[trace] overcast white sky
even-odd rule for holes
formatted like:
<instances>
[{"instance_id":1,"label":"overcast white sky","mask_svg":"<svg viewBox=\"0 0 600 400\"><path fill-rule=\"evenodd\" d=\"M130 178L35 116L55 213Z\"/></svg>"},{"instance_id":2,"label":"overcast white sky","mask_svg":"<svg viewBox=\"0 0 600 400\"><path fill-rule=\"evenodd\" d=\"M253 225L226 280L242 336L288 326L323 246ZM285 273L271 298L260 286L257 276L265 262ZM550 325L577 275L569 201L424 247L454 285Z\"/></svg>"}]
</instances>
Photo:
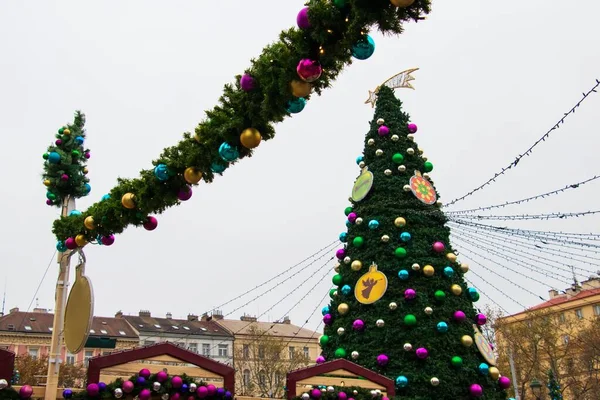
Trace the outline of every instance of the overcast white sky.
<instances>
[{"instance_id":1,"label":"overcast white sky","mask_svg":"<svg viewBox=\"0 0 600 400\"><path fill-rule=\"evenodd\" d=\"M276 139L261 145L252 159L245 159L212 184L199 187L190 201L160 216L158 230L128 229L111 248L86 247L87 271L94 284L97 316L148 309L159 316L171 311L175 317L206 311L275 275L334 240L344 228L343 210L358 170L354 159L361 151L373 110L363 103L369 91L398 71L417 66L415 91L396 91L419 128L417 142L435 166L432 176L443 200L450 201L483 182L549 129L600 77L600 54L598 50L600 2L589 0L567 3L552 0L460 1L435 1L429 20L407 26L404 36L384 38L374 33L377 49L372 59L353 64L323 96L313 98L302 113L278 125ZM302 0L210 1L4 1L0 2L0 123L3 138L2 227L0 282L7 280L6 306L27 309L54 250L55 241L50 229L58 211L45 205L41 156L59 126L71 120L75 108L86 112L92 191L77 207L82 210L105 194L120 177L132 177L203 118L204 110L213 108L223 88L283 29L293 26ZM595 95L546 142L498 182L457 205L455 209L485 205L535 195L599 174L600 95ZM319 263L230 317L260 313L279 302L264 318L278 319L318 280L318 276L297 291L293 290ZM569 193L525 206L502 210L498 214L589 210L598 208L599 184L594 183ZM550 230L598 231L598 218L516 224ZM329 276L291 314L292 321L301 325L330 285ZM526 306L540 300L481 269L473 269ZM37 296L41 307L53 308L57 267L54 263ZM519 306L472 275L475 284L510 311L519 311ZM488 266L545 297L549 288L492 265ZM537 275L550 286L567 287L560 282ZM320 320L318 311L306 327L315 328ZM222 309L227 314L240 301Z\"/></svg>"}]
</instances>

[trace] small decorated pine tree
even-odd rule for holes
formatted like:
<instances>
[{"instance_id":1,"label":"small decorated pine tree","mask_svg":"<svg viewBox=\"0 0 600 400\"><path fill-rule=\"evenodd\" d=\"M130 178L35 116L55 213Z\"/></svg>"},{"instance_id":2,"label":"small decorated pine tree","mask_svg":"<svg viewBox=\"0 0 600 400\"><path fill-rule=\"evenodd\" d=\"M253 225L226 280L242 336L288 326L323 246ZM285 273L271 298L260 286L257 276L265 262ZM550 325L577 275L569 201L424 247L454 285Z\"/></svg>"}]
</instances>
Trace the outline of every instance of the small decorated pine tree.
<instances>
[{"instance_id":1,"label":"small decorated pine tree","mask_svg":"<svg viewBox=\"0 0 600 400\"><path fill-rule=\"evenodd\" d=\"M551 368L548 372L548 382L547 386L549 391L549 395L551 399L552 400L562 400L563 398L561 391L560 385L557 380L556 376L553 370Z\"/></svg>"}]
</instances>

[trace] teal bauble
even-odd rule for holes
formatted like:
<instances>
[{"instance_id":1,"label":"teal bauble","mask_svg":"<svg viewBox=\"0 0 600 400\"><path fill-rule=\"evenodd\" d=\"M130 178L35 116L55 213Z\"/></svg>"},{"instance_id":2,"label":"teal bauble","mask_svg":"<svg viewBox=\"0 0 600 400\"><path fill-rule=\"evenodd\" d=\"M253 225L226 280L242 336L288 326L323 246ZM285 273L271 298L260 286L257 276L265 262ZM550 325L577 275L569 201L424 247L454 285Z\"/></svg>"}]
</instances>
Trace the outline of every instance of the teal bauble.
<instances>
[{"instance_id":1,"label":"teal bauble","mask_svg":"<svg viewBox=\"0 0 600 400\"><path fill-rule=\"evenodd\" d=\"M48 152L48 157L47 159L49 163L53 164L57 164L60 162L61 158L60 154L56 152L50 152L49 154Z\"/></svg>"},{"instance_id":2,"label":"teal bauble","mask_svg":"<svg viewBox=\"0 0 600 400\"><path fill-rule=\"evenodd\" d=\"M101 201L105 201L110 199L111 197L111 195L110 194L106 194L102 196Z\"/></svg>"},{"instance_id":3,"label":"teal bauble","mask_svg":"<svg viewBox=\"0 0 600 400\"><path fill-rule=\"evenodd\" d=\"M352 289L349 285L344 285L341 290L342 294L345 295L349 295L351 293Z\"/></svg>"},{"instance_id":4,"label":"teal bauble","mask_svg":"<svg viewBox=\"0 0 600 400\"><path fill-rule=\"evenodd\" d=\"M454 271L452 267L448 266L446 266L443 271L444 275L449 278L453 276L454 275Z\"/></svg>"},{"instance_id":5,"label":"teal bauble","mask_svg":"<svg viewBox=\"0 0 600 400\"><path fill-rule=\"evenodd\" d=\"M91 191L91 185L87 183L85 183L84 186L84 191L85 195L89 194Z\"/></svg>"},{"instance_id":6,"label":"teal bauble","mask_svg":"<svg viewBox=\"0 0 600 400\"><path fill-rule=\"evenodd\" d=\"M81 211L77 210L73 210L69 212L68 216L78 216L82 215Z\"/></svg>"},{"instance_id":7,"label":"teal bauble","mask_svg":"<svg viewBox=\"0 0 600 400\"><path fill-rule=\"evenodd\" d=\"M323 307L321 312L323 316L329 313L330 309L327 305Z\"/></svg>"},{"instance_id":8,"label":"teal bauble","mask_svg":"<svg viewBox=\"0 0 600 400\"><path fill-rule=\"evenodd\" d=\"M365 60L372 56L375 50L375 43L373 39L368 35L364 35L360 40L356 42L352 48L352 56L360 60Z\"/></svg>"},{"instance_id":9,"label":"teal bauble","mask_svg":"<svg viewBox=\"0 0 600 400\"><path fill-rule=\"evenodd\" d=\"M63 241L58 241L56 245L56 249L60 252L64 252L68 249Z\"/></svg>"},{"instance_id":10,"label":"teal bauble","mask_svg":"<svg viewBox=\"0 0 600 400\"><path fill-rule=\"evenodd\" d=\"M485 363L481 363L478 367L478 372L482 375L487 376L489 373L489 365Z\"/></svg>"},{"instance_id":11,"label":"teal bauble","mask_svg":"<svg viewBox=\"0 0 600 400\"><path fill-rule=\"evenodd\" d=\"M476 302L480 299L480 296L478 292L475 288L468 288L468 294L471 300L471 301Z\"/></svg>"},{"instance_id":12,"label":"teal bauble","mask_svg":"<svg viewBox=\"0 0 600 400\"><path fill-rule=\"evenodd\" d=\"M293 100L288 101L286 105L286 111L291 114L293 114L300 113L305 107L306 103L306 99L305 99L301 97L300 98L296 98Z\"/></svg>"},{"instance_id":13,"label":"teal bauble","mask_svg":"<svg viewBox=\"0 0 600 400\"><path fill-rule=\"evenodd\" d=\"M239 153L236 147L225 142L220 145L218 152L220 157L225 161L230 162L234 161L239 158Z\"/></svg>"},{"instance_id":14,"label":"teal bauble","mask_svg":"<svg viewBox=\"0 0 600 400\"><path fill-rule=\"evenodd\" d=\"M373 230L378 228L380 224L379 223L377 220L372 220L368 222L368 227Z\"/></svg>"},{"instance_id":15,"label":"teal bauble","mask_svg":"<svg viewBox=\"0 0 600 400\"><path fill-rule=\"evenodd\" d=\"M408 232L402 232L400 236L400 238L403 242L407 242L411 240L411 234Z\"/></svg>"},{"instance_id":16,"label":"teal bauble","mask_svg":"<svg viewBox=\"0 0 600 400\"><path fill-rule=\"evenodd\" d=\"M404 281L409 279L409 272L406 270L400 270L398 273L398 277L402 280Z\"/></svg>"},{"instance_id":17,"label":"teal bauble","mask_svg":"<svg viewBox=\"0 0 600 400\"><path fill-rule=\"evenodd\" d=\"M362 156L358 156L356 159L356 163L357 165L364 161L364 156L360 155Z\"/></svg>"},{"instance_id":18,"label":"teal bauble","mask_svg":"<svg viewBox=\"0 0 600 400\"><path fill-rule=\"evenodd\" d=\"M404 388L408 386L408 380L406 376L398 376L395 381L397 387L398 386L400 388Z\"/></svg>"},{"instance_id":19,"label":"teal bauble","mask_svg":"<svg viewBox=\"0 0 600 400\"><path fill-rule=\"evenodd\" d=\"M168 167L164 164L158 164L154 169L154 174L156 178L160 181L165 181L170 178L169 177L169 172Z\"/></svg>"},{"instance_id":20,"label":"teal bauble","mask_svg":"<svg viewBox=\"0 0 600 400\"><path fill-rule=\"evenodd\" d=\"M446 322L439 322L436 327L437 331L441 333L446 333L448 330L448 326Z\"/></svg>"},{"instance_id":21,"label":"teal bauble","mask_svg":"<svg viewBox=\"0 0 600 400\"><path fill-rule=\"evenodd\" d=\"M214 173L218 173L220 174L228 167L220 163L214 162L211 165L211 171Z\"/></svg>"},{"instance_id":22,"label":"teal bauble","mask_svg":"<svg viewBox=\"0 0 600 400\"><path fill-rule=\"evenodd\" d=\"M345 242L347 242L348 235L347 232L341 232L339 236L339 240L344 243Z\"/></svg>"}]
</instances>

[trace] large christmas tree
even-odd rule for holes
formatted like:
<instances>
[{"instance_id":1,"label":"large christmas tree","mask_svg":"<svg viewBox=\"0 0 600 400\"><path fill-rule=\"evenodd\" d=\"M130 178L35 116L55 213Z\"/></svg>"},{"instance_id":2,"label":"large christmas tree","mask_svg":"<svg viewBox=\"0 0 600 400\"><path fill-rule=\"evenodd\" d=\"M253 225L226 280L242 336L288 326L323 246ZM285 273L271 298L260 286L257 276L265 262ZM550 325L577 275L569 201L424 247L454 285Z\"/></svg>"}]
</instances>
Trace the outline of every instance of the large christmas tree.
<instances>
[{"instance_id":1,"label":"large christmas tree","mask_svg":"<svg viewBox=\"0 0 600 400\"><path fill-rule=\"evenodd\" d=\"M323 352L317 361L322 362L345 358L395 380L399 397L405 399L506 399L504 389L510 385L508 378L501 376L496 368L492 349L479 333L477 325L485 324L486 317L474 309L473 303L479 299L478 291L467 286L463 277L469 267L459 262L449 242L450 231L428 174L434 167L423 155L414 140L417 126L410 123L392 89L383 86L379 89L374 117L365 140L364 154L357 159L361 172L352 191L352 206L346 209L348 231L339 236L345 247L336 251L339 262L332 282L338 287L331 292L332 302L323 309L325 331L320 340Z\"/></svg>"}]
</instances>

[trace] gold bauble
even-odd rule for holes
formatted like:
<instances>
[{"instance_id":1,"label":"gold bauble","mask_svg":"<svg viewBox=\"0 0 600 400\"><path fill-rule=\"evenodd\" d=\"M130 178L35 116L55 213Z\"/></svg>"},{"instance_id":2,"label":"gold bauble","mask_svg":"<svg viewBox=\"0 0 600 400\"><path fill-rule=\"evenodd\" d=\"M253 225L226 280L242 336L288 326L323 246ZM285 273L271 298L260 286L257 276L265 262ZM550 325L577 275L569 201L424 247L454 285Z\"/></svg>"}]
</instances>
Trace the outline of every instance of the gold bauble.
<instances>
[{"instance_id":1,"label":"gold bauble","mask_svg":"<svg viewBox=\"0 0 600 400\"><path fill-rule=\"evenodd\" d=\"M89 216L84 219L84 225L86 229L91 230L95 229L96 228L94 220L92 216Z\"/></svg>"},{"instance_id":2,"label":"gold bauble","mask_svg":"<svg viewBox=\"0 0 600 400\"><path fill-rule=\"evenodd\" d=\"M344 303L340 303L338 307L338 312L340 315L344 315L349 311L349 307L348 304Z\"/></svg>"},{"instance_id":3,"label":"gold bauble","mask_svg":"<svg viewBox=\"0 0 600 400\"><path fill-rule=\"evenodd\" d=\"M401 7L403 8L408 7L413 4L415 0L390 0L390 3L396 7Z\"/></svg>"},{"instance_id":4,"label":"gold bauble","mask_svg":"<svg viewBox=\"0 0 600 400\"><path fill-rule=\"evenodd\" d=\"M434 275L435 271L433 267L434 266L429 265L425 265L423 268L423 273L426 277L430 277Z\"/></svg>"},{"instance_id":5,"label":"gold bauble","mask_svg":"<svg viewBox=\"0 0 600 400\"><path fill-rule=\"evenodd\" d=\"M88 243L86 237L82 234L80 234L76 236L75 241L78 247L83 247Z\"/></svg>"},{"instance_id":6,"label":"gold bauble","mask_svg":"<svg viewBox=\"0 0 600 400\"><path fill-rule=\"evenodd\" d=\"M85 174L88 174L89 172L88 168L86 167L84 167L82 171L84 175Z\"/></svg>"},{"instance_id":7,"label":"gold bauble","mask_svg":"<svg viewBox=\"0 0 600 400\"><path fill-rule=\"evenodd\" d=\"M462 288L461 286L457 284L453 284L451 287L451 291L454 295L458 296L462 294Z\"/></svg>"},{"instance_id":8,"label":"gold bauble","mask_svg":"<svg viewBox=\"0 0 600 400\"><path fill-rule=\"evenodd\" d=\"M243 146L249 149L255 148L261 143L262 137L260 133L257 129L253 128L244 129L240 135L240 141Z\"/></svg>"},{"instance_id":9,"label":"gold bauble","mask_svg":"<svg viewBox=\"0 0 600 400\"><path fill-rule=\"evenodd\" d=\"M469 265L465 263L462 263L460 266L460 268L461 272L466 273L469 271Z\"/></svg>"},{"instance_id":10,"label":"gold bauble","mask_svg":"<svg viewBox=\"0 0 600 400\"><path fill-rule=\"evenodd\" d=\"M51 181L47 179L43 181L43 184L48 187L49 186L51 185Z\"/></svg>"},{"instance_id":11,"label":"gold bauble","mask_svg":"<svg viewBox=\"0 0 600 400\"><path fill-rule=\"evenodd\" d=\"M291 89L292 93L295 97L305 97L309 95L311 93L312 87L310 83L298 80L293 80L290 84Z\"/></svg>"},{"instance_id":12,"label":"gold bauble","mask_svg":"<svg viewBox=\"0 0 600 400\"><path fill-rule=\"evenodd\" d=\"M495 367L490 367L489 369L489 373L490 377L494 380L498 380L500 376L500 371Z\"/></svg>"},{"instance_id":13,"label":"gold bauble","mask_svg":"<svg viewBox=\"0 0 600 400\"><path fill-rule=\"evenodd\" d=\"M468 347L472 346L473 342L473 338L472 337L468 335L464 335L461 339L461 344L466 347Z\"/></svg>"},{"instance_id":14,"label":"gold bauble","mask_svg":"<svg viewBox=\"0 0 600 400\"><path fill-rule=\"evenodd\" d=\"M188 184L196 184L201 180L203 175L202 172L193 167L189 167L184 170L184 178Z\"/></svg>"},{"instance_id":15,"label":"gold bauble","mask_svg":"<svg viewBox=\"0 0 600 400\"><path fill-rule=\"evenodd\" d=\"M354 260L351 265L351 269L354 271L359 271L362 267L362 262L358 260Z\"/></svg>"},{"instance_id":16,"label":"gold bauble","mask_svg":"<svg viewBox=\"0 0 600 400\"><path fill-rule=\"evenodd\" d=\"M455 262L457 258L457 256L453 253L448 253L447 252L446 257L450 262Z\"/></svg>"},{"instance_id":17,"label":"gold bauble","mask_svg":"<svg viewBox=\"0 0 600 400\"><path fill-rule=\"evenodd\" d=\"M341 272L340 271L340 265L338 264L334 267L334 271L337 273Z\"/></svg>"},{"instance_id":18,"label":"gold bauble","mask_svg":"<svg viewBox=\"0 0 600 400\"><path fill-rule=\"evenodd\" d=\"M62 133L64 135L68 135L66 136L70 135L71 132L70 131L68 128L65 128Z\"/></svg>"},{"instance_id":19,"label":"gold bauble","mask_svg":"<svg viewBox=\"0 0 600 400\"><path fill-rule=\"evenodd\" d=\"M398 227L404 227L406 224L406 220L402 217L397 217L394 222L395 226Z\"/></svg>"},{"instance_id":20,"label":"gold bauble","mask_svg":"<svg viewBox=\"0 0 600 400\"><path fill-rule=\"evenodd\" d=\"M132 193L127 193L122 196L121 204L122 202L123 207L127 208L128 209L133 209L136 207L135 202L136 196Z\"/></svg>"}]
</instances>

